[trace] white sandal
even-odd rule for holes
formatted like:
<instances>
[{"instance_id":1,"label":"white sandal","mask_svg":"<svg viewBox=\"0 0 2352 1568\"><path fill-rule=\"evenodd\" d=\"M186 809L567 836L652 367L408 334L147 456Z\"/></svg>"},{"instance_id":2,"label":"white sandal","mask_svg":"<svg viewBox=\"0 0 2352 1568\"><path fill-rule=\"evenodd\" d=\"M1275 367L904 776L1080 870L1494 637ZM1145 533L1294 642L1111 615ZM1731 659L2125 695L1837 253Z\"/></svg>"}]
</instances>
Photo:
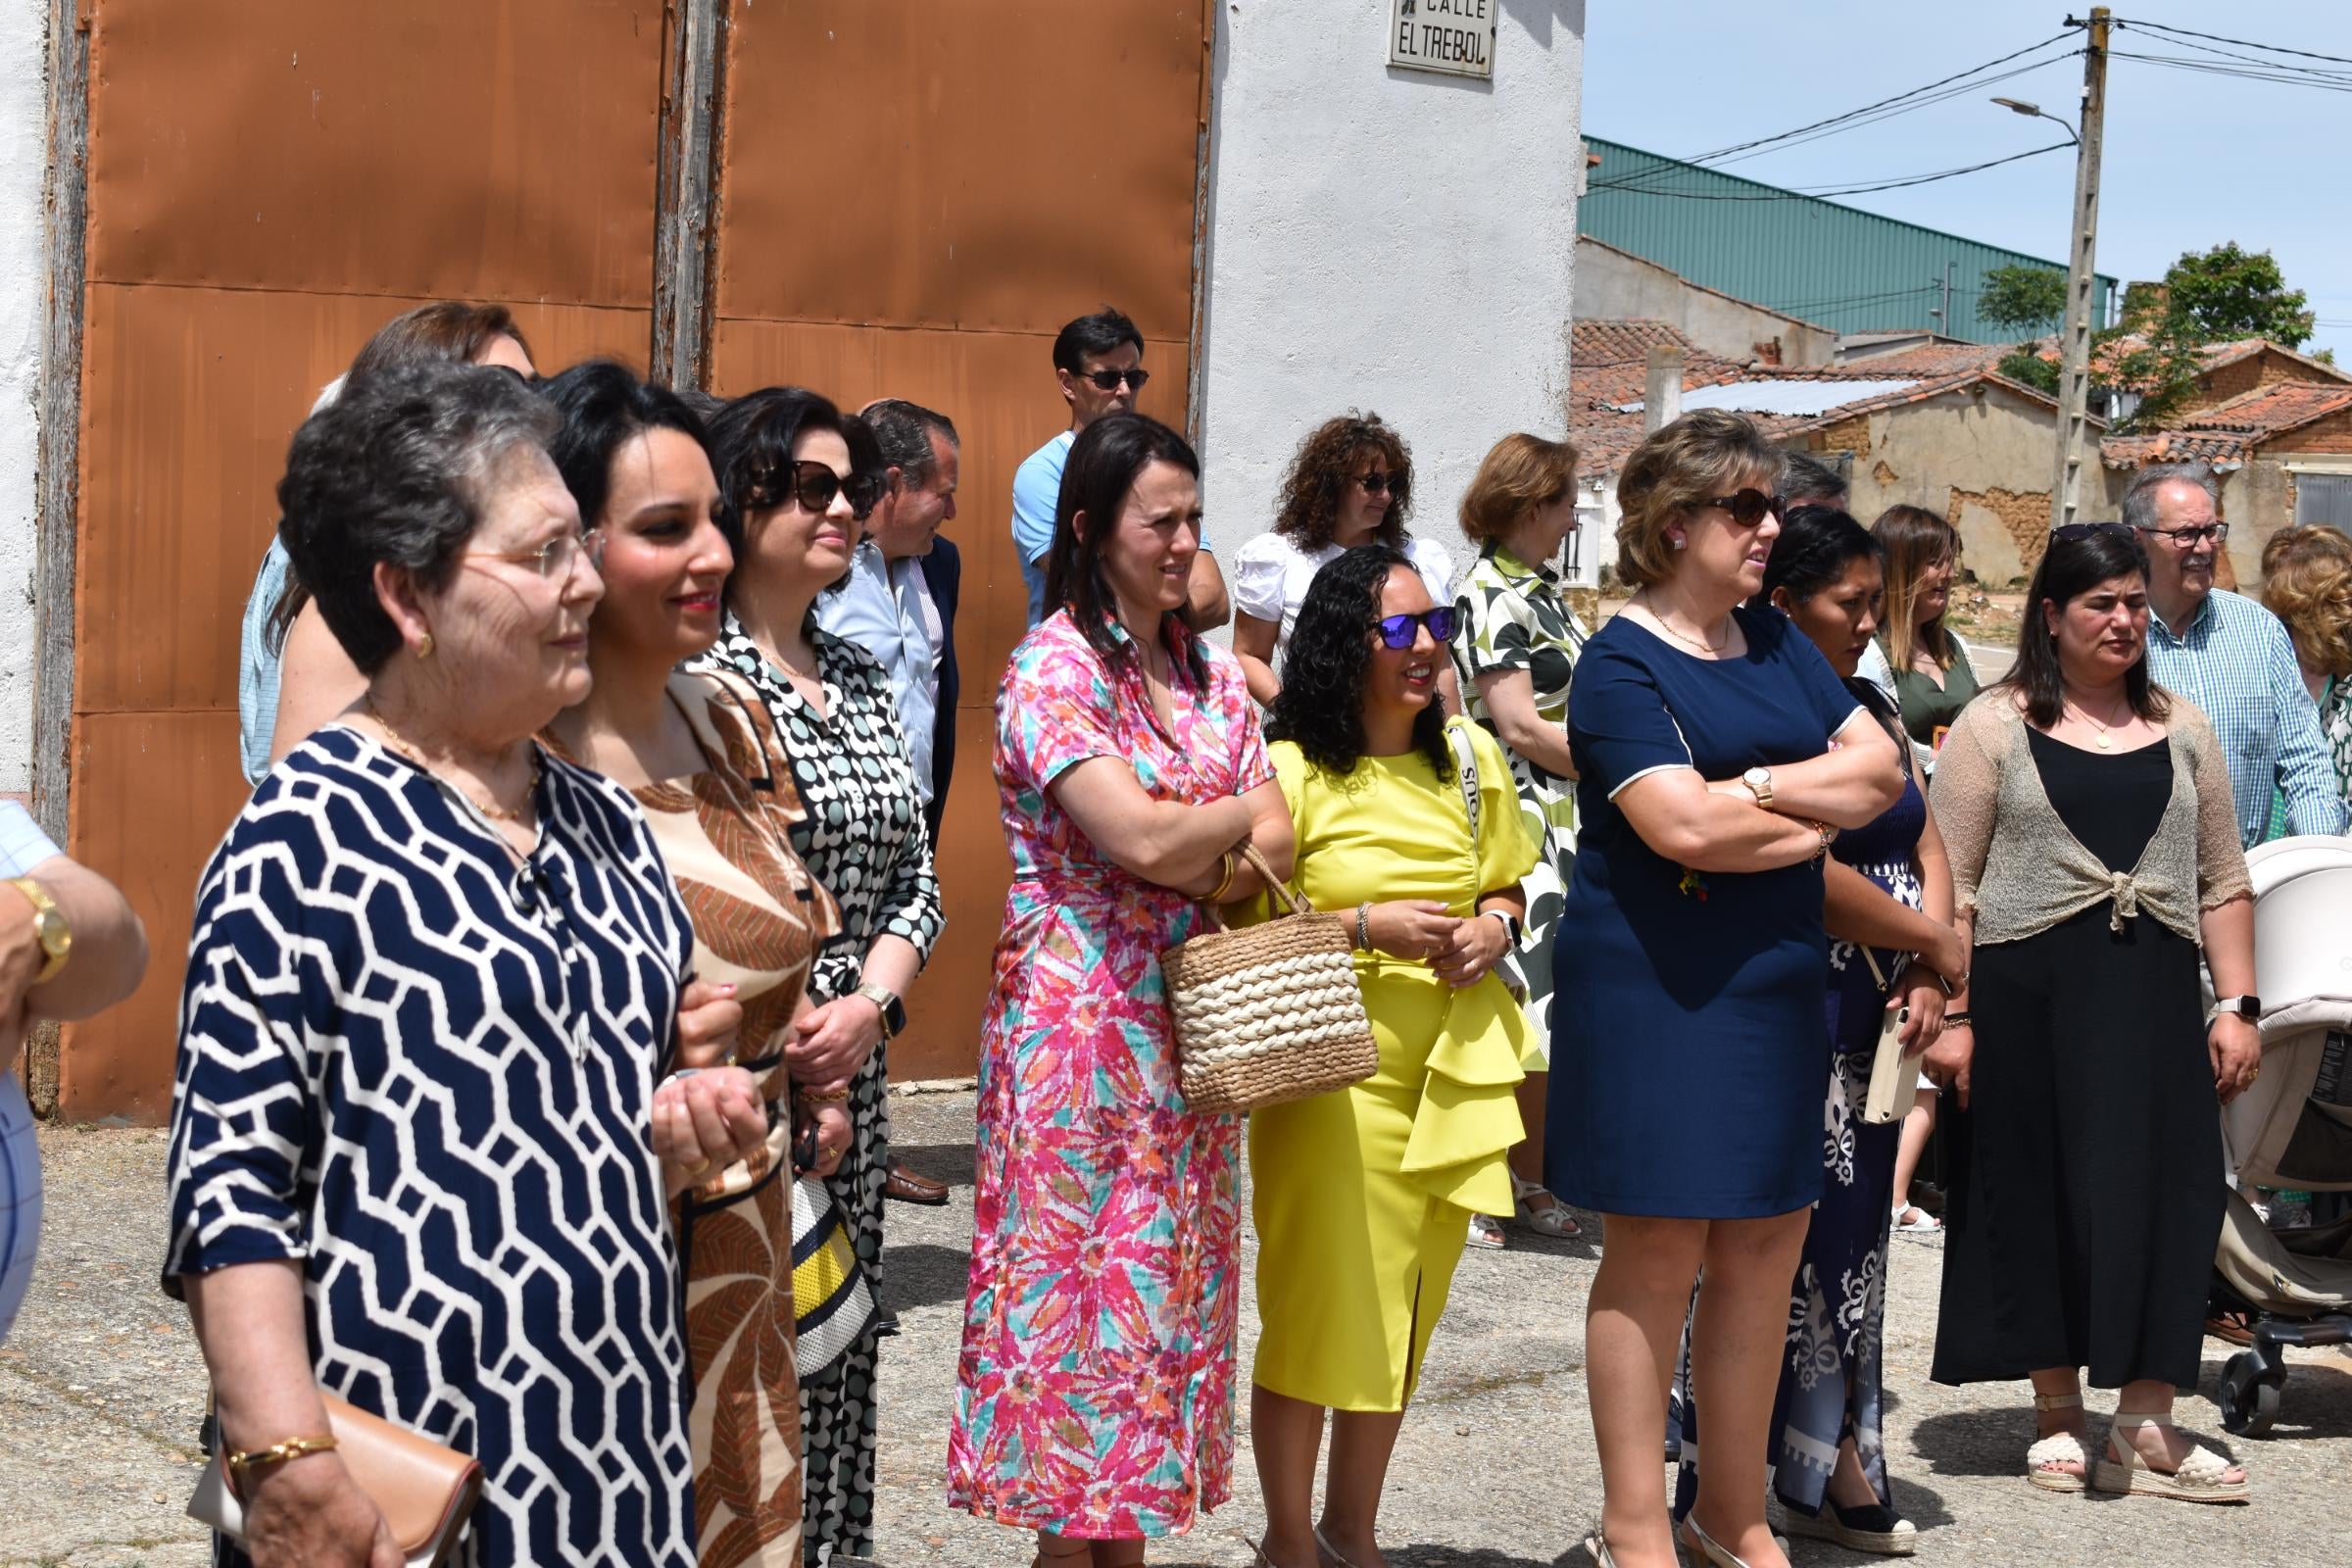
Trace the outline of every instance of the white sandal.
<instances>
[{"instance_id":1,"label":"white sandal","mask_svg":"<svg viewBox=\"0 0 2352 1568\"><path fill-rule=\"evenodd\" d=\"M2121 1458L2102 1457L2095 1466L2092 1483L2102 1492L2126 1494L2136 1494L2206 1503L2243 1503L2250 1500L2250 1482L2244 1478L2231 1483L2225 1478L2230 1470L2240 1467L2206 1446L2196 1446L2170 1474L2151 1467L2128 1435L2140 1428L2152 1426L2165 1431L2178 1431L2167 1412L2128 1412L2118 1409L2112 1427L2108 1453L2120 1452Z\"/></svg>"},{"instance_id":2,"label":"white sandal","mask_svg":"<svg viewBox=\"0 0 2352 1568\"><path fill-rule=\"evenodd\" d=\"M2038 1489L2058 1493L2082 1493L2091 1465L2079 1438L2071 1432L2062 1432L2038 1439L2028 1448L2028 1482ZM2080 1394L2061 1396L2034 1396L2034 1406L2036 1412L2082 1407L2083 1399ZM2080 1467L2079 1474L2050 1467L2070 1463Z\"/></svg>"},{"instance_id":3,"label":"white sandal","mask_svg":"<svg viewBox=\"0 0 2352 1568\"><path fill-rule=\"evenodd\" d=\"M1473 1210L1467 1222L1466 1247L1490 1250L1500 1250L1506 1247L1506 1240L1500 1224L1492 1216Z\"/></svg>"},{"instance_id":4,"label":"white sandal","mask_svg":"<svg viewBox=\"0 0 2352 1568\"><path fill-rule=\"evenodd\" d=\"M1914 1204L1905 1202L1895 1204L1891 1211L1891 1228L1894 1232L1919 1234L1934 1233L1941 1228L1941 1221ZM1919 1217L1914 1221L1906 1222L1905 1214L1914 1214Z\"/></svg>"},{"instance_id":5,"label":"white sandal","mask_svg":"<svg viewBox=\"0 0 2352 1568\"><path fill-rule=\"evenodd\" d=\"M1581 1236L1581 1228L1568 1207L1556 1200L1542 1181L1523 1181L1514 1171L1511 1175L1517 1217L1534 1233L1557 1239L1574 1239ZM1528 1200L1534 1195L1543 1195L1548 1201L1542 1207L1532 1207Z\"/></svg>"}]
</instances>

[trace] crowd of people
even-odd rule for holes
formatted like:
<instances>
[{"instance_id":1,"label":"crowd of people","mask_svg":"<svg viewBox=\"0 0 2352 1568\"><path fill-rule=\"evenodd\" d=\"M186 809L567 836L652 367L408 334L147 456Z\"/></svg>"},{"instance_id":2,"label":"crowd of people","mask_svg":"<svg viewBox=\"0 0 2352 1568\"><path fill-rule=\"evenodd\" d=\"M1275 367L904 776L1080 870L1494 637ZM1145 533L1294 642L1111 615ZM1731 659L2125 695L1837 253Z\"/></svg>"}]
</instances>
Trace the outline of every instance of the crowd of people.
<instances>
[{"instance_id":1,"label":"crowd of people","mask_svg":"<svg viewBox=\"0 0 2352 1568\"><path fill-rule=\"evenodd\" d=\"M1571 609L1558 560L1576 521L1574 446L1522 433L1497 441L1457 505L1468 566L1406 527L1418 494L1405 435L1369 412L1333 416L1302 441L1270 529L1232 550L1230 585L1204 536L1200 459L1181 434L1138 413L1143 336L1108 309L1070 322L1052 349L1070 422L1019 466L1010 512L1031 624L996 682L994 770L1012 872L980 1036L973 1241L945 1477L954 1506L1033 1535L1038 1563L1126 1568L1231 1495L1241 1292L1256 1293L1250 1444L1267 1514L1260 1568L1377 1568L1386 1471L1465 1248L1603 1222L1585 1342L1604 1497L1585 1550L1596 1565L1783 1568L1782 1529L1882 1553L1913 1547L1889 1485L1881 1374L1889 1235L1939 1223L1909 1200L1934 1116L1949 1118L1937 1380L2031 1382L2038 1430L2018 1462L2033 1486L2242 1501L2248 1476L2173 1428L2173 1391L2196 1382L2205 1276L2223 1217L2218 1107L2260 1072L2246 848L2278 833L2343 833L2352 786L2352 547L2323 528L2282 533L2265 552L2270 607L2216 587L2213 488L2191 468L2148 469L2114 521L2057 529L2035 565L2014 666L1986 685L1947 621L1961 550L1943 518L1902 506L1864 527L1835 474L1714 410L1668 423L1624 466L1615 573L1632 599L1595 629ZM463 1545L466 1563L822 1564L871 1551L887 1202L947 1197L891 1158L887 1055L944 921L936 857L956 756L958 433L951 416L892 397L852 412L797 386L720 400L598 360L545 377L505 311L439 303L389 322L295 432L245 627L240 703L252 795L201 877L181 1014L165 1282L191 1309L245 1526L223 1560L278 1568L399 1563L383 1514L334 1453L325 1394L475 1457L485 1480ZM1187 1106L1160 954L1205 929L1269 919L1294 892L1346 921L1379 1064L1353 1086L1233 1117ZM1908 1119L1864 1119L1886 1014L1927 1092ZM110 997L56 998L22 942L0 951L0 1004L61 1011ZM2106 1447L2087 1448L2083 1374L2122 1393ZM7 853L64 899L81 885L35 843ZM123 954L78 972L118 986Z\"/></svg>"}]
</instances>

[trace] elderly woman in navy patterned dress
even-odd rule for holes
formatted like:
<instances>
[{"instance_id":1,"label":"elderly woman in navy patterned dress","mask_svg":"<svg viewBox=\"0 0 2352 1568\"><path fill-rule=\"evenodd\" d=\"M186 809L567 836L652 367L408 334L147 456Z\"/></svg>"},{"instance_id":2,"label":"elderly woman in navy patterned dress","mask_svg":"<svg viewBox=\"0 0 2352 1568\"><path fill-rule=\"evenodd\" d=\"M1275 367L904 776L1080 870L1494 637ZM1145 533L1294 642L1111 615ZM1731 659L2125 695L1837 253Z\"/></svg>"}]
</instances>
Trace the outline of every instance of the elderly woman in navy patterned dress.
<instances>
[{"instance_id":1,"label":"elderly woman in navy patterned dress","mask_svg":"<svg viewBox=\"0 0 2352 1568\"><path fill-rule=\"evenodd\" d=\"M802 1040L786 1052L794 1081L807 1095L847 1095L853 1129L851 1148L830 1185L865 1269L878 1270L888 1153L885 1042L904 1025L904 998L944 924L919 793L885 674L868 655L817 627L810 611L817 595L846 572L881 485L872 437L817 393L770 387L735 401L710 426L720 488L742 522L743 537L719 643L698 665L734 670L757 687L768 705L806 812L791 830L793 848L839 905L843 927L818 956L808 987L816 1006L799 1025ZM871 1327L829 1367L803 1376L807 1559L866 1555L872 1521L878 1333ZM853 462L853 443L871 454L870 464Z\"/></svg>"},{"instance_id":2,"label":"elderly woman in navy patterned dress","mask_svg":"<svg viewBox=\"0 0 2352 1568\"><path fill-rule=\"evenodd\" d=\"M602 589L573 503L544 451L558 416L511 375L479 368L420 367L373 377L299 431L280 489L281 538L368 689L339 722L322 727L276 766L233 824L200 883L183 1008L170 1168L168 1288L185 1293L211 1374L225 1449L245 1453L326 1432L320 1389L478 1458L487 1479L458 1558L473 1568L551 1562L689 1568L696 1562L678 1283L665 1200L709 1167L758 1149L766 1129L756 1086L741 1068L662 1080L673 1051L724 1039L740 1011L729 1000L680 1010L692 934L641 811L621 788L539 752L530 735L587 690L583 625ZM401 1559L376 1509L329 1448L246 1471L247 1547L220 1555L261 1568L396 1568Z\"/></svg>"}]
</instances>

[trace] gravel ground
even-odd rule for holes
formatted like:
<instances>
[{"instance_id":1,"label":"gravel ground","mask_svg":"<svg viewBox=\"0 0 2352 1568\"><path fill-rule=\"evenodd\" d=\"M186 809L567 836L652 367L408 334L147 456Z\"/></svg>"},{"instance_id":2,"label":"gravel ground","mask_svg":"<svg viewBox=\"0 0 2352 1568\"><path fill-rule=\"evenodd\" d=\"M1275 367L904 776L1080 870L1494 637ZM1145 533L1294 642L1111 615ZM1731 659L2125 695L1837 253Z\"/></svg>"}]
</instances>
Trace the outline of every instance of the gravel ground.
<instances>
[{"instance_id":1,"label":"gravel ground","mask_svg":"<svg viewBox=\"0 0 2352 1568\"><path fill-rule=\"evenodd\" d=\"M194 1568L208 1559L182 1510L195 1465L192 1444L204 1397L201 1364L182 1310L157 1290L164 1140L148 1130L44 1133L50 1206L33 1297L0 1356L0 1564ZM1900 1239L1890 1276L1887 1347L1890 1455L1898 1506L1921 1527L1920 1564L2119 1564L2215 1568L2300 1568L2352 1561L2352 1356L2330 1351L2300 1355L2275 1435L2260 1441L2223 1441L2211 1397L2228 1347L2210 1340L2201 1390L2181 1403L2180 1419L2253 1467L2257 1501L2241 1509L2035 1493L2018 1475L2031 1431L2024 1387L1940 1388L1927 1381L1940 1245ZM1510 1250L1466 1256L1396 1454L1383 1525L1395 1568L1544 1568L1571 1552L1597 1509L1598 1483L1582 1382L1582 1305L1597 1254L1589 1243L1549 1243L1514 1233ZM969 1238L971 1096L916 1095L893 1102L899 1144L911 1165L956 1185L956 1202L939 1211L894 1205L889 1296L906 1332L884 1348L879 1561L897 1568L1026 1563L1024 1539L947 1509L942 1475ZM1244 1433L1236 1498L1193 1534L1158 1550L1157 1561L1244 1568L1262 1521ZM1847 1565L1872 1560L1820 1543L1795 1543L1798 1565ZM2102 1432L2113 1395L2093 1395L2094 1431ZM1256 1331L1245 1302L1245 1354Z\"/></svg>"}]
</instances>

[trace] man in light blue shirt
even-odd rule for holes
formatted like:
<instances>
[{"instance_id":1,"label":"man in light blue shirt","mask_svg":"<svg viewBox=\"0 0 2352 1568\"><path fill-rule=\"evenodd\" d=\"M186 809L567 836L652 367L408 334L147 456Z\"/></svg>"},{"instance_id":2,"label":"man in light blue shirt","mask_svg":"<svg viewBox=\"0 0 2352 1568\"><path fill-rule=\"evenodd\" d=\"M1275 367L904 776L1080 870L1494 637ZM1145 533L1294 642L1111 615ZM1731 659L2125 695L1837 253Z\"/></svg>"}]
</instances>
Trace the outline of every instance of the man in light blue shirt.
<instances>
[{"instance_id":1,"label":"man in light blue shirt","mask_svg":"<svg viewBox=\"0 0 2352 1568\"><path fill-rule=\"evenodd\" d=\"M909 760L926 808L934 796L940 674L948 629L925 583L922 559L932 553L942 526L955 517L960 447L954 426L945 416L895 398L869 406L867 420L887 465L884 492L867 521L867 537L857 550L847 581L817 602L818 625L873 657L890 676Z\"/></svg>"},{"instance_id":2,"label":"man in light blue shirt","mask_svg":"<svg viewBox=\"0 0 2352 1568\"><path fill-rule=\"evenodd\" d=\"M1139 327L1125 315L1107 306L1102 311L1069 321L1056 336L1052 355L1060 391L1071 410L1070 427L1048 441L1017 467L1013 485L1012 536L1028 593L1028 624L1034 628L1051 611L1045 602L1047 559L1051 549L1063 471L1076 435L1097 419L1113 413L1135 413L1136 398L1152 374L1142 368L1144 344ZM1230 619L1230 607L1222 574L1204 539L1191 568L1186 618L1198 632L1215 628Z\"/></svg>"},{"instance_id":3,"label":"man in light blue shirt","mask_svg":"<svg viewBox=\"0 0 2352 1568\"><path fill-rule=\"evenodd\" d=\"M2162 465L2142 470L2125 495L2124 521L2137 531L2149 555L2148 672L2159 685L2196 705L2208 716L2225 750L2242 844L2249 849L2263 840L2271 817L2274 792L2282 798L2290 834L2339 834L2346 831L2346 812L2312 700L2301 678L2290 637L2275 614L2255 601L2214 586L2216 556L2229 528L2217 519L2210 481L2200 467Z\"/></svg>"}]
</instances>

